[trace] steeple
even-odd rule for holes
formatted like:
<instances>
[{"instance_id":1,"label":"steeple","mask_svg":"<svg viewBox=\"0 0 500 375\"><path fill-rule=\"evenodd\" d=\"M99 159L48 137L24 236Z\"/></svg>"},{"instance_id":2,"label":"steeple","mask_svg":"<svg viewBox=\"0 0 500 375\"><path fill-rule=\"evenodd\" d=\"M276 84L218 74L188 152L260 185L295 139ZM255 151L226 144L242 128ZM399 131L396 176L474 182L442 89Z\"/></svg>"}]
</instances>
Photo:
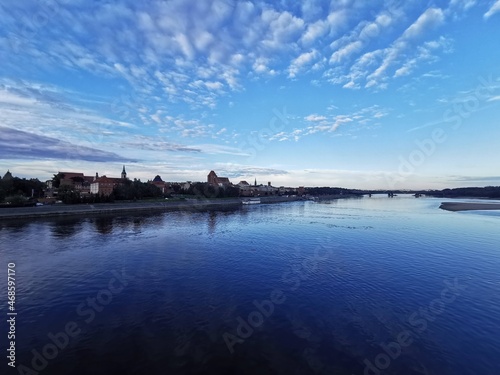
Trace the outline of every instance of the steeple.
<instances>
[{"instance_id":1,"label":"steeple","mask_svg":"<svg viewBox=\"0 0 500 375\"><path fill-rule=\"evenodd\" d=\"M3 177L4 180L12 179L13 178L11 172L8 170Z\"/></svg>"},{"instance_id":2,"label":"steeple","mask_svg":"<svg viewBox=\"0 0 500 375\"><path fill-rule=\"evenodd\" d=\"M127 175L125 170L125 166L123 164L122 174L121 172L121 177L122 179L126 179L128 177L126 177Z\"/></svg>"},{"instance_id":3,"label":"steeple","mask_svg":"<svg viewBox=\"0 0 500 375\"><path fill-rule=\"evenodd\" d=\"M257 182L255 177L254 186L257 186Z\"/></svg>"}]
</instances>

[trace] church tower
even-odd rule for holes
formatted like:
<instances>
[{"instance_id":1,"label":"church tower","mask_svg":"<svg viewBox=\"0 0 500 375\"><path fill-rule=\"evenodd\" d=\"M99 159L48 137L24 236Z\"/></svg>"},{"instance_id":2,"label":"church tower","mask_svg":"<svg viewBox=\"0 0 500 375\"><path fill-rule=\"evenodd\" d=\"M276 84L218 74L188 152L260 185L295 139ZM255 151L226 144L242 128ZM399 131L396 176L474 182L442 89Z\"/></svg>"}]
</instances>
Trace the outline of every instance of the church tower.
<instances>
[{"instance_id":1,"label":"church tower","mask_svg":"<svg viewBox=\"0 0 500 375\"><path fill-rule=\"evenodd\" d=\"M126 179L127 177L126 171L125 170L125 166L123 166L123 171L122 169L121 177L122 179Z\"/></svg>"}]
</instances>

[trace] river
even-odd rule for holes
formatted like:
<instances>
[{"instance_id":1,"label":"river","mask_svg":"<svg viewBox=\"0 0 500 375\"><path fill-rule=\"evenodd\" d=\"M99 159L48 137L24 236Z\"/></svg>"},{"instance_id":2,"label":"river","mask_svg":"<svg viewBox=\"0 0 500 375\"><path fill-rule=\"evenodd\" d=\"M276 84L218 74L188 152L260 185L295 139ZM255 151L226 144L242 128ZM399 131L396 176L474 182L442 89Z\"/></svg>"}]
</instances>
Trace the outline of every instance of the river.
<instances>
[{"instance_id":1,"label":"river","mask_svg":"<svg viewBox=\"0 0 500 375\"><path fill-rule=\"evenodd\" d=\"M16 284L15 369L6 366L10 360L2 356L7 373L74 374L376 374L497 375L500 351L500 217L497 212L449 212L438 209L442 199L375 196L369 198L259 205L206 211L43 219L0 223L2 330L0 346L4 354L10 344L6 329L7 265L14 262Z\"/></svg>"}]
</instances>

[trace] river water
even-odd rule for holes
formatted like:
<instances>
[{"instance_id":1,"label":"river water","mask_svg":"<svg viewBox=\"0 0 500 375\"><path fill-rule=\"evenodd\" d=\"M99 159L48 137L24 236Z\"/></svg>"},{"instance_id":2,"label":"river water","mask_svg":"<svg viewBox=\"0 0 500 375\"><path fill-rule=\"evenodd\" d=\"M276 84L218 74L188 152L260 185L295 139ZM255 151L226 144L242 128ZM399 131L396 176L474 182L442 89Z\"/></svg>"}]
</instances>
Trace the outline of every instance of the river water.
<instances>
[{"instance_id":1,"label":"river water","mask_svg":"<svg viewBox=\"0 0 500 375\"><path fill-rule=\"evenodd\" d=\"M8 366L5 354L1 366L12 374L344 374L429 374L498 375L500 366L500 218L498 212L453 213L438 209L441 199L375 196L357 199L246 206L237 209L78 218L49 219L0 223L2 330L0 346L4 354L11 341L6 338L7 264L15 262L16 280L15 369Z\"/></svg>"}]
</instances>

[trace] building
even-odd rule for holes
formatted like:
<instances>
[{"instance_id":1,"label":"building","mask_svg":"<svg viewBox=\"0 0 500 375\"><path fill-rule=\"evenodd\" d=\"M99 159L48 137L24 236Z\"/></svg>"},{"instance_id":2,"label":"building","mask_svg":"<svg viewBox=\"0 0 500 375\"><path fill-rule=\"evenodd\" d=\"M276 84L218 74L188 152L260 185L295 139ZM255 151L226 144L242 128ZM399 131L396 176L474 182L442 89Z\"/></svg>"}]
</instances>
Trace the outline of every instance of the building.
<instances>
[{"instance_id":1,"label":"building","mask_svg":"<svg viewBox=\"0 0 500 375\"><path fill-rule=\"evenodd\" d=\"M207 179L207 183L212 186L227 187L232 185L228 178L226 177L218 177L216 173L213 170L208 174Z\"/></svg>"},{"instance_id":2,"label":"building","mask_svg":"<svg viewBox=\"0 0 500 375\"><path fill-rule=\"evenodd\" d=\"M250 185L245 181L240 181L236 186L239 188L241 196L249 197L250 196L269 196L278 194L279 189L272 186L270 181L267 185L257 185L255 179L254 185Z\"/></svg>"},{"instance_id":3,"label":"building","mask_svg":"<svg viewBox=\"0 0 500 375\"><path fill-rule=\"evenodd\" d=\"M127 174L124 165L123 167L120 178L112 178L105 176L99 177L97 172L90 186L90 193L93 194L108 196L113 192L114 188L123 184L124 184L127 179Z\"/></svg>"},{"instance_id":4,"label":"building","mask_svg":"<svg viewBox=\"0 0 500 375\"><path fill-rule=\"evenodd\" d=\"M90 186L97 176L96 177L92 176L86 176L82 173L78 172L57 172L60 177L60 182L59 187L68 186L79 192L84 195L86 194L90 194Z\"/></svg>"},{"instance_id":5,"label":"building","mask_svg":"<svg viewBox=\"0 0 500 375\"><path fill-rule=\"evenodd\" d=\"M151 181L149 181L149 183L154 185L159 188L164 195L166 194L170 194L171 190L170 188L170 184L167 183L163 181L159 175L158 175Z\"/></svg>"},{"instance_id":6,"label":"building","mask_svg":"<svg viewBox=\"0 0 500 375\"><path fill-rule=\"evenodd\" d=\"M124 179L120 178L109 178L105 175L97 178L90 186L90 193L98 195L108 196L112 193L114 188L124 183Z\"/></svg>"},{"instance_id":7,"label":"building","mask_svg":"<svg viewBox=\"0 0 500 375\"><path fill-rule=\"evenodd\" d=\"M247 181L243 180L244 181L241 181L235 186L239 189L241 197L242 196L254 196L254 186L250 185Z\"/></svg>"},{"instance_id":8,"label":"building","mask_svg":"<svg viewBox=\"0 0 500 375\"><path fill-rule=\"evenodd\" d=\"M2 179L3 180L12 180L13 178L12 173L8 170L4 175Z\"/></svg>"},{"instance_id":9,"label":"building","mask_svg":"<svg viewBox=\"0 0 500 375\"><path fill-rule=\"evenodd\" d=\"M256 190L259 196L266 196L275 195L278 193L279 189L271 185L271 181L270 183L269 181L267 185L261 185L257 186Z\"/></svg>"},{"instance_id":10,"label":"building","mask_svg":"<svg viewBox=\"0 0 500 375\"><path fill-rule=\"evenodd\" d=\"M91 185L91 191L90 189L91 194L99 195L103 195L107 196L110 195L114 187L113 181L112 181L105 176L101 176L103 177L98 177Z\"/></svg>"}]
</instances>

